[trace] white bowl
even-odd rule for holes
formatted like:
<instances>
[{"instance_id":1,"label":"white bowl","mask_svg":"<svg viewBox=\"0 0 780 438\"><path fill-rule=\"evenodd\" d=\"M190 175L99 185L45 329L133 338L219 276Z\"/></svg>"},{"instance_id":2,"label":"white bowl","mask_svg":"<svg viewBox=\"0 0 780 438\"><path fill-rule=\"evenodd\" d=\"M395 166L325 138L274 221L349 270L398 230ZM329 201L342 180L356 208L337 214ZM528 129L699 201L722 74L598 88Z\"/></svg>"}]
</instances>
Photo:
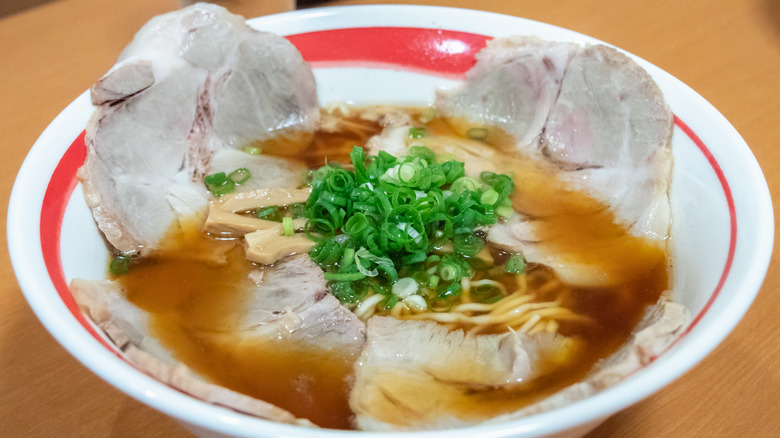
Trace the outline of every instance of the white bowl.
<instances>
[{"instance_id":1,"label":"white bowl","mask_svg":"<svg viewBox=\"0 0 780 438\"><path fill-rule=\"evenodd\" d=\"M702 97L664 71L635 57L658 83L675 115L673 142L675 164L672 191L675 300L689 307L694 320L678 340L652 363L620 383L592 397L556 410L499 425L493 424L452 431L408 433L404 437L434 437L581 436L611 415L660 389L689 370L726 337L746 311L762 283L770 259L774 222L767 185L751 152L734 128ZM356 432L309 429L260 420L196 400L157 381L129 365L79 311L66 284L74 278L104 279L108 252L86 206L74 173L84 160L83 130L93 110L86 92L65 109L41 135L22 166L12 192L8 217L8 240L12 262L20 284L33 310L55 338L88 368L129 395L180 420L193 430L212 435L322 438ZM489 37L529 34L552 40L600 43L592 38L549 25L509 16L459 9L413 6L361 6L311 9L250 20L254 27L289 36L315 68L321 105L338 100L359 103L394 102L416 104L431 102L435 88L459 80L473 63L473 56ZM368 436L388 435L359 433Z\"/></svg>"}]
</instances>

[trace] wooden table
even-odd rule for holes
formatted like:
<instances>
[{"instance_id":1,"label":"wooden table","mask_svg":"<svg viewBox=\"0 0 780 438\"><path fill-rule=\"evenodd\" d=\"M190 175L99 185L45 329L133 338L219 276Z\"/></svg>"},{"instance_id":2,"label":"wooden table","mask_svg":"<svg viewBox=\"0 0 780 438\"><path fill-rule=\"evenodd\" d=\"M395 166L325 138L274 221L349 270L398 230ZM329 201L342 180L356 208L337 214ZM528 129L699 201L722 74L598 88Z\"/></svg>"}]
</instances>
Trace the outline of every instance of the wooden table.
<instances>
[{"instance_id":1,"label":"wooden table","mask_svg":"<svg viewBox=\"0 0 780 438\"><path fill-rule=\"evenodd\" d=\"M606 41L641 56L677 77L704 96L730 120L753 150L774 192L780 189L780 36L780 3L775 0L561 0L554 2L534 0L393 1L397 3L418 3L476 8L529 18L568 28ZM3 218L14 177L33 142L55 115L106 71L135 32L152 16L176 8L176 0L61 0L0 20L0 130L5 157L1 162ZM777 421L780 409L780 316L780 267L771 265L764 285L750 311L725 342L692 371L657 394L608 420L588 437L734 437L780 436ZM127 436L190 436L176 422L120 393L85 369L51 338L28 307L13 276L4 243L0 275L4 278L0 298L0 436L48 437ZM326 2L335 5L380 2L346 0Z\"/></svg>"}]
</instances>

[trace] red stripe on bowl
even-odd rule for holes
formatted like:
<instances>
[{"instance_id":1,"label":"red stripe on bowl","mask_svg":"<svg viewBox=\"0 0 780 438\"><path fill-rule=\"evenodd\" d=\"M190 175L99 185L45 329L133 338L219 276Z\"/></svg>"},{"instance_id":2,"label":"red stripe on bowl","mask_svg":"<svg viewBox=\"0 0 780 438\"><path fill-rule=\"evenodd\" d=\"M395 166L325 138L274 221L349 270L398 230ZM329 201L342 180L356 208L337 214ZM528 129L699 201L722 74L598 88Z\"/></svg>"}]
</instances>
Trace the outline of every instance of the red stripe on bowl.
<instances>
[{"instance_id":1,"label":"red stripe on bowl","mask_svg":"<svg viewBox=\"0 0 780 438\"><path fill-rule=\"evenodd\" d=\"M709 163L720 183L726 199L729 215L730 225L729 248L726 261L720 278L710 298L700 312L692 321L690 325L683 334L681 338L685 336L701 319L710 308L721 291L724 284L730 272L734 257L736 248L737 236L737 222L735 205L731 190L727 180L719 164L705 144L695 133L691 128L675 115L674 120L675 125L679 128L691 139L701 152Z\"/></svg>"},{"instance_id":2,"label":"red stripe on bowl","mask_svg":"<svg viewBox=\"0 0 780 438\"><path fill-rule=\"evenodd\" d=\"M50 278L63 303L80 324L98 341L111 351L116 352L93 328L78 307L68 286L63 271L60 250L60 242L62 223L69 200L77 182L76 174L79 167L83 164L86 157L85 132L82 132L63 155L53 173L44 195L43 204L41 208L40 229L41 251Z\"/></svg>"},{"instance_id":3,"label":"red stripe on bowl","mask_svg":"<svg viewBox=\"0 0 780 438\"><path fill-rule=\"evenodd\" d=\"M368 27L320 31L293 35L287 37L301 52L305 60L317 67L366 67L387 68L387 66L400 67L407 71L418 71L438 76L461 77L475 64L475 54L484 47L491 37L464 32L434 29L429 29L394 27Z\"/></svg>"}]
</instances>

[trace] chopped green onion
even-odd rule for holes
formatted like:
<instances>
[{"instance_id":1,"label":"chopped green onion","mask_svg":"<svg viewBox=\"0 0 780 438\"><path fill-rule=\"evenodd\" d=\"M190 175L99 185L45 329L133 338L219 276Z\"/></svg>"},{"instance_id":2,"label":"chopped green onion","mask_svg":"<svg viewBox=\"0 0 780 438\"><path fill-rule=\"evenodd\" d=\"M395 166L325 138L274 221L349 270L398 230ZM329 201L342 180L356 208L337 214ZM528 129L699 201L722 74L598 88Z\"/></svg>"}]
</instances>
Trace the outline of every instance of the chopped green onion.
<instances>
[{"instance_id":1,"label":"chopped green onion","mask_svg":"<svg viewBox=\"0 0 780 438\"><path fill-rule=\"evenodd\" d=\"M495 205L499 198L499 194L491 188L483 193L480 199L480 203L488 205Z\"/></svg>"},{"instance_id":2,"label":"chopped green onion","mask_svg":"<svg viewBox=\"0 0 780 438\"><path fill-rule=\"evenodd\" d=\"M470 291L470 295L476 302L488 304L494 303L502 299L504 296L502 292L498 287L493 284L484 284L474 287Z\"/></svg>"},{"instance_id":3,"label":"chopped green onion","mask_svg":"<svg viewBox=\"0 0 780 438\"><path fill-rule=\"evenodd\" d=\"M252 146L247 146L243 148L243 151L251 155L260 155L262 151L260 147Z\"/></svg>"},{"instance_id":4,"label":"chopped green onion","mask_svg":"<svg viewBox=\"0 0 780 438\"><path fill-rule=\"evenodd\" d=\"M219 197L226 194L232 193L235 189L235 183L229 180L227 182L219 186L210 188L210 190L214 196Z\"/></svg>"},{"instance_id":5,"label":"chopped green onion","mask_svg":"<svg viewBox=\"0 0 780 438\"><path fill-rule=\"evenodd\" d=\"M487 184L492 184L497 174L491 171L482 171L480 175L480 180L481 180Z\"/></svg>"},{"instance_id":6,"label":"chopped green onion","mask_svg":"<svg viewBox=\"0 0 780 438\"><path fill-rule=\"evenodd\" d=\"M366 290L363 288L358 288L352 287L357 283L348 281L336 281L331 284L331 293L343 303L355 303L366 294Z\"/></svg>"},{"instance_id":7,"label":"chopped green onion","mask_svg":"<svg viewBox=\"0 0 780 438\"><path fill-rule=\"evenodd\" d=\"M203 179L206 185L214 185L216 186L224 184L227 180L227 176L226 176L225 172L219 172L207 176Z\"/></svg>"},{"instance_id":8,"label":"chopped green onion","mask_svg":"<svg viewBox=\"0 0 780 438\"><path fill-rule=\"evenodd\" d=\"M454 281L458 280L462 277L460 268L454 264L442 264L439 268L439 274L442 279L446 281Z\"/></svg>"},{"instance_id":9,"label":"chopped green onion","mask_svg":"<svg viewBox=\"0 0 780 438\"><path fill-rule=\"evenodd\" d=\"M426 253L421 251L413 253L408 255L401 258L401 262L405 265L409 265L422 262L426 260Z\"/></svg>"},{"instance_id":10,"label":"chopped green onion","mask_svg":"<svg viewBox=\"0 0 780 438\"><path fill-rule=\"evenodd\" d=\"M325 280L342 281L354 281L363 279L366 276L359 272L349 273L325 272L324 275Z\"/></svg>"},{"instance_id":11,"label":"chopped green onion","mask_svg":"<svg viewBox=\"0 0 780 438\"><path fill-rule=\"evenodd\" d=\"M218 197L233 192L235 188L235 182L227 178L227 175L223 172L219 172L214 174L209 175L204 178L204 183L206 187L214 196Z\"/></svg>"},{"instance_id":12,"label":"chopped green onion","mask_svg":"<svg viewBox=\"0 0 780 438\"><path fill-rule=\"evenodd\" d=\"M433 162L435 159L435 155L432 150L427 147L423 146L411 146L409 149L409 154L410 156L422 158L429 162Z\"/></svg>"},{"instance_id":13,"label":"chopped green onion","mask_svg":"<svg viewBox=\"0 0 780 438\"><path fill-rule=\"evenodd\" d=\"M207 189L216 197L217 197L234 192L236 184L241 184L247 181L251 176L250 171L246 168L240 168L235 170L228 175L224 172L220 172L208 175L204 179L204 183Z\"/></svg>"},{"instance_id":14,"label":"chopped green onion","mask_svg":"<svg viewBox=\"0 0 780 438\"><path fill-rule=\"evenodd\" d=\"M378 275L377 268L380 269L393 281L397 280L398 276L397 271L391 259L387 256L381 257L373 254L365 248L360 248L355 254L355 261L359 269L367 276L374 276ZM367 267L363 264L366 264L370 267Z\"/></svg>"},{"instance_id":15,"label":"chopped green onion","mask_svg":"<svg viewBox=\"0 0 780 438\"><path fill-rule=\"evenodd\" d=\"M236 184L241 184L249 180L251 176L250 172L247 168L243 167L235 170L228 175L228 179L232 181Z\"/></svg>"},{"instance_id":16,"label":"chopped green onion","mask_svg":"<svg viewBox=\"0 0 780 438\"><path fill-rule=\"evenodd\" d=\"M284 236L288 236L289 237L294 235L293 219L291 217L285 216L282 220L283 228L283 232Z\"/></svg>"},{"instance_id":17,"label":"chopped green onion","mask_svg":"<svg viewBox=\"0 0 780 438\"><path fill-rule=\"evenodd\" d=\"M394 294L390 294L392 295L388 295L384 302L382 306L384 310L388 311L392 309L398 302L399 301L399 297Z\"/></svg>"},{"instance_id":18,"label":"chopped green onion","mask_svg":"<svg viewBox=\"0 0 780 438\"><path fill-rule=\"evenodd\" d=\"M488 130L485 128L479 127L470 128L466 133L467 137L473 140L483 141L487 139L488 135Z\"/></svg>"},{"instance_id":19,"label":"chopped green onion","mask_svg":"<svg viewBox=\"0 0 780 438\"><path fill-rule=\"evenodd\" d=\"M466 234L457 234L453 239L453 245L455 253L467 256L473 256L480 252L484 246L484 241L471 232Z\"/></svg>"},{"instance_id":20,"label":"chopped green onion","mask_svg":"<svg viewBox=\"0 0 780 438\"><path fill-rule=\"evenodd\" d=\"M392 293L400 298L405 298L409 296L417 293L418 289L418 283L413 278L409 277L405 277L400 279L394 283L392 289Z\"/></svg>"},{"instance_id":21,"label":"chopped green onion","mask_svg":"<svg viewBox=\"0 0 780 438\"><path fill-rule=\"evenodd\" d=\"M430 107L426 107L421 111L420 116L420 121L424 123L428 123L436 117L436 113L434 109Z\"/></svg>"},{"instance_id":22,"label":"chopped green onion","mask_svg":"<svg viewBox=\"0 0 780 438\"><path fill-rule=\"evenodd\" d=\"M418 295L412 295L402 300L410 309L416 313L423 312L428 308L427 302L422 296Z\"/></svg>"},{"instance_id":23,"label":"chopped green onion","mask_svg":"<svg viewBox=\"0 0 780 438\"><path fill-rule=\"evenodd\" d=\"M125 254L119 254L112 259L109 265L109 270L112 275L116 276L120 276L129 273L132 259L131 255Z\"/></svg>"},{"instance_id":24,"label":"chopped green onion","mask_svg":"<svg viewBox=\"0 0 780 438\"><path fill-rule=\"evenodd\" d=\"M280 211L279 207L275 206L258 209L255 215L258 218L270 220L277 220L273 217L277 215Z\"/></svg>"},{"instance_id":25,"label":"chopped green onion","mask_svg":"<svg viewBox=\"0 0 780 438\"><path fill-rule=\"evenodd\" d=\"M441 313L451 310L453 306L453 302L447 299L436 298L436 299L429 301L429 308L432 312Z\"/></svg>"},{"instance_id":26,"label":"chopped green onion","mask_svg":"<svg viewBox=\"0 0 780 438\"><path fill-rule=\"evenodd\" d=\"M301 203L296 203L288 206L288 211L293 219L297 219L305 216L305 205Z\"/></svg>"},{"instance_id":27,"label":"chopped green onion","mask_svg":"<svg viewBox=\"0 0 780 438\"><path fill-rule=\"evenodd\" d=\"M430 279L430 274L424 271L420 270L413 273L411 277L412 278L421 286L428 286Z\"/></svg>"},{"instance_id":28,"label":"chopped green onion","mask_svg":"<svg viewBox=\"0 0 780 438\"><path fill-rule=\"evenodd\" d=\"M435 265L441 261L441 257L439 255L433 254L429 256L428 256L425 262L426 268L430 267Z\"/></svg>"},{"instance_id":29,"label":"chopped green onion","mask_svg":"<svg viewBox=\"0 0 780 438\"><path fill-rule=\"evenodd\" d=\"M435 154L428 147L412 146L407 156L395 157L385 152L367 157L361 147L354 147L350 155L354 172L336 163L330 163L310 173L311 194L303 206L303 214L308 220L304 230L308 238L318 242L310 252L311 257L325 272L334 295L345 304L373 292L391 296L384 301L384 306L390 310L398 301L392 291L406 293L402 286L410 282L434 295L450 299L460 295L462 278L471 278L476 269L488 269L487 265L474 257L484 246L484 241L476 231L477 227L497 223L499 207L511 207L509 196L514 187L510 177L489 172L481 174L479 179L466 177L464 163L453 160L438 162ZM427 134L427 130L412 128L410 135Z\"/></svg>"},{"instance_id":30,"label":"chopped green onion","mask_svg":"<svg viewBox=\"0 0 780 438\"><path fill-rule=\"evenodd\" d=\"M347 247L344 251L341 258L340 265L341 269L347 268L353 264L355 260L355 252L354 248Z\"/></svg>"},{"instance_id":31,"label":"chopped green onion","mask_svg":"<svg viewBox=\"0 0 780 438\"><path fill-rule=\"evenodd\" d=\"M480 188L480 183L476 180L470 177L464 176L453 182L451 188L452 191L459 194L465 191L474 191Z\"/></svg>"},{"instance_id":32,"label":"chopped green onion","mask_svg":"<svg viewBox=\"0 0 780 438\"><path fill-rule=\"evenodd\" d=\"M417 139L422 138L428 135L428 130L424 127L413 127L409 129L409 137L412 138Z\"/></svg>"},{"instance_id":33,"label":"chopped green onion","mask_svg":"<svg viewBox=\"0 0 780 438\"><path fill-rule=\"evenodd\" d=\"M495 210L497 215L503 218L510 218L514 215L514 211L511 207L501 206Z\"/></svg>"},{"instance_id":34,"label":"chopped green onion","mask_svg":"<svg viewBox=\"0 0 780 438\"><path fill-rule=\"evenodd\" d=\"M443 288L440 287L438 293L438 297L443 299L454 298L461 295L462 289L462 285L458 282L453 282Z\"/></svg>"},{"instance_id":35,"label":"chopped green onion","mask_svg":"<svg viewBox=\"0 0 780 438\"><path fill-rule=\"evenodd\" d=\"M526 270L526 265L524 257L521 253L517 253L512 255L506 263L504 268L506 272L514 274L524 274Z\"/></svg>"},{"instance_id":36,"label":"chopped green onion","mask_svg":"<svg viewBox=\"0 0 780 438\"><path fill-rule=\"evenodd\" d=\"M313 261L321 265L330 265L339 260L342 249L338 242L331 240L322 240L311 249L310 254Z\"/></svg>"},{"instance_id":37,"label":"chopped green onion","mask_svg":"<svg viewBox=\"0 0 780 438\"><path fill-rule=\"evenodd\" d=\"M402 183L407 183L412 182L417 173L417 167L410 163L404 163L398 167L398 178Z\"/></svg>"}]
</instances>

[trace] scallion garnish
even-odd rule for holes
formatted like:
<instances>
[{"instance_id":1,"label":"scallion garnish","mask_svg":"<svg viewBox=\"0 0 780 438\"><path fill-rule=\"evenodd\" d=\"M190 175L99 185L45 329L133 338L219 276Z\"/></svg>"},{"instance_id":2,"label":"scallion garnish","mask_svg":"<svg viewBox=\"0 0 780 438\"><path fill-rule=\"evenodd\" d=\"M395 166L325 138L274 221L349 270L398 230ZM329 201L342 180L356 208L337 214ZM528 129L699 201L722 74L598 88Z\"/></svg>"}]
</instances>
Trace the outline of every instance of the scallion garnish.
<instances>
[{"instance_id":1,"label":"scallion garnish","mask_svg":"<svg viewBox=\"0 0 780 438\"><path fill-rule=\"evenodd\" d=\"M503 291L494 284L486 283L472 287L470 292L471 296L476 302L488 304L496 302L504 297Z\"/></svg>"},{"instance_id":2,"label":"scallion garnish","mask_svg":"<svg viewBox=\"0 0 780 438\"><path fill-rule=\"evenodd\" d=\"M355 171L348 170L335 163L330 163L311 173L312 192L305 204L303 215L308 219L305 229L306 235L318 242L309 254L324 271L332 292L343 303L355 303L370 291L388 296L381 305L389 311L402 298L429 291L429 308L441 311L449 306L441 301L451 301L462 293L461 279L471 277L477 268L486 265L476 255L483 249L484 241L476 232L477 227L497 223L500 208L512 209L510 196L514 186L509 176L484 171L479 178L465 177L464 163L453 160L438 162L434 153L426 147L412 146L408 156L398 158L384 152L367 158L362 148L354 147L350 157ZM411 129L410 135L422 133Z\"/></svg>"},{"instance_id":3,"label":"scallion garnish","mask_svg":"<svg viewBox=\"0 0 780 438\"><path fill-rule=\"evenodd\" d=\"M228 174L224 172L220 172L208 175L204 179L204 183L207 189L216 197L231 193L235 190L235 186L246 182L251 176L250 171L246 168L239 168Z\"/></svg>"},{"instance_id":4,"label":"scallion garnish","mask_svg":"<svg viewBox=\"0 0 780 438\"><path fill-rule=\"evenodd\" d=\"M112 275L116 276L120 276L128 273L130 270L132 258L129 254L117 254L111 261L109 265L109 270Z\"/></svg>"},{"instance_id":5,"label":"scallion garnish","mask_svg":"<svg viewBox=\"0 0 780 438\"><path fill-rule=\"evenodd\" d=\"M417 282L413 278L409 277L399 279L392 287L392 293L400 298L406 298L412 295L417 293L419 287Z\"/></svg>"},{"instance_id":6,"label":"scallion garnish","mask_svg":"<svg viewBox=\"0 0 780 438\"><path fill-rule=\"evenodd\" d=\"M283 235L289 237L294 235L294 232L293 221L292 217L286 216L282 218L283 230Z\"/></svg>"},{"instance_id":7,"label":"scallion garnish","mask_svg":"<svg viewBox=\"0 0 780 438\"><path fill-rule=\"evenodd\" d=\"M246 168L242 167L242 168L237 169L232 172L228 175L228 179L232 181L236 184L241 184L249 180L251 176L250 171Z\"/></svg>"},{"instance_id":8,"label":"scallion garnish","mask_svg":"<svg viewBox=\"0 0 780 438\"><path fill-rule=\"evenodd\" d=\"M488 136L488 130L484 128L480 127L470 128L466 133L467 137L473 140L482 141L486 140Z\"/></svg>"},{"instance_id":9,"label":"scallion garnish","mask_svg":"<svg viewBox=\"0 0 780 438\"><path fill-rule=\"evenodd\" d=\"M256 211L255 216L261 219L278 221L278 215L280 214L280 210L278 206L271 206L269 207L261 208Z\"/></svg>"},{"instance_id":10,"label":"scallion garnish","mask_svg":"<svg viewBox=\"0 0 780 438\"><path fill-rule=\"evenodd\" d=\"M504 266L504 270L509 273L516 274L524 274L526 269L526 265L525 260L522 254L518 253L512 255Z\"/></svg>"},{"instance_id":11,"label":"scallion garnish","mask_svg":"<svg viewBox=\"0 0 780 438\"><path fill-rule=\"evenodd\" d=\"M385 300L383 304L383 308L388 311L392 309L398 302L399 301L399 297L398 296L393 294L394 295L389 295Z\"/></svg>"},{"instance_id":12,"label":"scallion garnish","mask_svg":"<svg viewBox=\"0 0 780 438\"><path fill-rule=\"evenodd\" d=\"M413 127L409 129L409 137L415 139L423 138L424 137L428 135L428 130L424 127Z\"/></svg>"}]
</instances>

